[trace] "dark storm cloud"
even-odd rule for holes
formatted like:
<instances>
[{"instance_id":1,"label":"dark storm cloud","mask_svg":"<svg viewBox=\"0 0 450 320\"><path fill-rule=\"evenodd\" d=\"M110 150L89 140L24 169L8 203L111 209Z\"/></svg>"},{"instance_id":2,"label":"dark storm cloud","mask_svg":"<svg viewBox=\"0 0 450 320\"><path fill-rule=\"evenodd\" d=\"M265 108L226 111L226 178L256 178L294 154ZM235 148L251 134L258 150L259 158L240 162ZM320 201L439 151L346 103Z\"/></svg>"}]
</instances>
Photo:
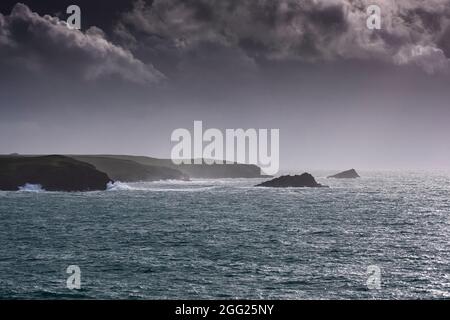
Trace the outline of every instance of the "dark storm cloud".
<instances>
[{"instance_id":1,"label":"dark storm cloud","mask_svg":"<svg viewBox=\"0 0 450 320\"><path fill-rule=\"evenodd\" d=\"M264 56L274 58L290 58L300 56L313 59L315 55L325 55L320 50L332 39L338 34L343 32L348 28L343 7L338 4L313 4L309 2L279 1L183 1L176 0L144 2L137 0L132 11L123 15L123 19L119 25L118 32L124 35L126 25L129 38L142 34L157 39L163 39L171 44L167 45L182 51L192 49L205 42L212 42L228 47L233 46L241 49L250 56Z\"/></svg>"},{"instance_id":2,"label":"dark storm cloud","mask_svg":"<svg viewBox=\"0 0 450 320\"><path fill-rule=\"evenodd\" d=\"M199 66L202 70L204 64L218 57L241 67L235 69L254 70L260 60L315 62L353 59L382 61L399 65L416 65L430 73L449 70L450 44L450 0L432 0L427 2L414 0L391 1L383 0L257 0L143 0L114 2L78 0L73 2L82 7L84 33L68 30L59 19L63 17L67 2L23 0L39 12L40 16L34 15L23 5L14 5L8 0L0 6L3 13L0 33L3 55L12 48L5 49L6 42L17 42L21 44L23 52L14 52L15 60L26 60L29 67L36 67L45 60L51 61L52 68L58 65L59 57L64 56L71 59L74 72L81 73L86 78L116 74L126 79L140 83L151 83L159 80L163 77L153 66L173 77L184 76L178 71ZM377 31L369 30L366 26L366 8L373 3L380 5L382 12L382 29ZM76 37L75 46L66 45ZM15 8L9 17L8 7ZM98 26L105 30L106 36L99 31ZM219 63L215 66L220 71L223 66Z\"/></svg>"},{"instance_id":3,"label":"dark storm cloud","mask_svg":"<svg viewBox=\"0 0 450 320\"><path fill-rule=\"evenodd\" d=\"M85 30L92 26L96 26L108 33L114 25L122 12L128 11L132 9L133 0L123 0L119 1L103 0L19 0L2 0L0 3L0 13L8 15L16 4L19 2L24 4L29 7L32 11L37 13L42 16L47 14L53 16L59 17L61 19L65 19L66 15L66 8L72 5L78 5L82 10L82 22L81 26L82 30Z\"/></svg>"},{"instance_id":4,"label":"dark storm cloud","mask_svg":"<svg viewBox=\"0 0 450 320\"><path fill-rule=\"evenodd\" d=\"M0 66L15 66L19 69L24 67L30 71L64 73L71 77L80 77L85 80L91 80L113 76L118 76L124 80L143 85L151 84L161 80L165 77L150 64L146 64L135 58L130 51L108 41L104 33L98 27L92 27L84 32L69 29L64 21L48 15L41 16L33 12L25 5L19 3L15 5L13 9L9 15L0 15L0 55L1 59Z\"/></svg>"},{"instance_id":5,"label":"dark storm cloud","mask_svg":"<svg viewBox=\"0 0 450 320\"><path fill-rule=\"evenodd\" d=\"M142 46L141 41L150 46L155 44L169 51L175 51L179 54L191 50L195 50L201 43L212 42L228 48L233 47L245 53L248 57L281 60L297 59L303 61L334 61L342 59L358 59L383 61L400 65L417 65L430 73L449 70L449 48L448 39L450 20L450 0L414 1L318 0L262 0L258 1L250 0L231 1L215 0L208 1L174 0L160 0L148 1L138 0L131 11L124 14L116 29L116 34L127 40L131 47ZM382 21L382 29L374 31L366 27L366 9L371 4L377 4L381 7Z\"/></svg>"}]
</instances>

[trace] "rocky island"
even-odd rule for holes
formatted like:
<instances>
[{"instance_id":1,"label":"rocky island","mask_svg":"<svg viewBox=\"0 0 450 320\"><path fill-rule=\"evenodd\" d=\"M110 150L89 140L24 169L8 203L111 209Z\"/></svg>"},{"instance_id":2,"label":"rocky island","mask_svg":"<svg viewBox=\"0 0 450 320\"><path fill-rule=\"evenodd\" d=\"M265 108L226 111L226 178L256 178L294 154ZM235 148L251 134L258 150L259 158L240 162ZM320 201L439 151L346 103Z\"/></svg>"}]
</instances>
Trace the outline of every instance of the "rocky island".
<instances>
[{"instance_id":1,"label":"rocky island","mask_svg":"<svg viewBox=\"0 0 450 320\"><path fill-rule=\"evenodd\" d=\"M349 169L351 170L344 171L334 175L326 177L329 178L346 179L351 179L358 178L360 177L358 173L357 173L355 169Z\"/></svg>"},{"instance_id":2,"label":"rocky island","mask_svg":"<svg viewBox=\"0 0 450 320\"><path fill-rule=\"evenodd\" d=\"M318 183L312 175L308 173L304 173L301 175L293 175L295 176L287 175L283 176L264 182L255 186L259 187L279 187L283 188L292 187L328 187Z\"/></svg>"},{"instance_id":3,"label":"rocky island","mask_svg":"<svg viewBox=\"0 0 450 320\"><path fill-rule=\"evenodd\" d=\"M56 155L50 155L48 156L16 156L0 157L0 190L9 191L16 191L26 184L31 184L40 185L44 190L51 191L83 191L106 190L107 183L111 181L107 174L98 170L93 166L89 164L68 157Z\"/></svg>"}]
</instances>

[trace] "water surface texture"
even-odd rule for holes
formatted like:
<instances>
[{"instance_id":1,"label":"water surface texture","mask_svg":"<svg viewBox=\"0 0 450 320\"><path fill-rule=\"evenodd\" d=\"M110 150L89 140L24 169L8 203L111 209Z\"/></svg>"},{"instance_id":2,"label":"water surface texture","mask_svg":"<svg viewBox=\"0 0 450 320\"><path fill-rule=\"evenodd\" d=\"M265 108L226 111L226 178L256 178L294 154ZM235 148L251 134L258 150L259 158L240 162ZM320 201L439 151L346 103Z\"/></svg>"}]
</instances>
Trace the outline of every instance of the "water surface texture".
<instances>
[{"instance_id":1,"label":"water surface texture","mask_svg":"<svg viewBox=\"0 0 450 320\"><path fill-rule=\"evenodd\" d=\"M322 178L331 172L313 172L320 182L331 187L314 189L288 189L254 188L262 179L201 180L189 182L117 183L104 192L72 193L45 192L35 188L18 192L0 192L0 298L63 299L77 298L102 299L165 299L169 298L218 299L238 298L273 299L378 299L450 298L450 177L449 173L391 172L361 172L364 178L353 180L334 180ZM66 289L66 267L77 264L81 269L81 290ZM367 268L370 264L381 268L381 290L369 290L367 286Z\"/></svg>"}]
</instances>

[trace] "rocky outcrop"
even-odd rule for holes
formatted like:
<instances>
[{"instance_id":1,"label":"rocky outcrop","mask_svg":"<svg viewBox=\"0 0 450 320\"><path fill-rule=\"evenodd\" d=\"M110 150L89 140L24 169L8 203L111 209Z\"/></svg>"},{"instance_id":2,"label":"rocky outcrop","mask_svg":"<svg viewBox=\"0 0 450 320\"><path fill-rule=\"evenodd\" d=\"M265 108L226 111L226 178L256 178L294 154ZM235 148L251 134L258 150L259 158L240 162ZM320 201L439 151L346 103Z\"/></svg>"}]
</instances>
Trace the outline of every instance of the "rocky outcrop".
<instances>
[{"instance_id":1,"label":"rocky outcrop","mask_svg":"<svg viewBox=\"0 0 450 320\"><path fill-rule=\"evenodd\" d=\"M358 178L360 177L358 173L357 173L355 169L349 169L351 170L344 171L334 175L326 177L329 178L346 179L351 179Z\"/></svg>"},{"instance_id":2,"label":"rocky outcrop","mask_svg":"<svg viewBox=\"0 0 450 320\"><path fill-rule=\"evenodd\" d=\"M96 169L94 166L68 157L55 155L37 157L29 156L14 156L0 157L0 190L15 191L27 184L41 185L42 188L48 191L83 191L106 190L107 184L111 180L107 174Z\"/></svg>"},{"instance_id":3,"label":"rocky outcrop","mask_svg":"<svg viewBox=\"0 0 450 320\"><path fill-rule=\"evenodd\" d=\"M304 173L301 175L293 175L295 176L288 175L279 177L262 183L257 185L259 187L316 187L327 187L318 183L312 175L308 173Z\"/></svg>"}]
</instances>

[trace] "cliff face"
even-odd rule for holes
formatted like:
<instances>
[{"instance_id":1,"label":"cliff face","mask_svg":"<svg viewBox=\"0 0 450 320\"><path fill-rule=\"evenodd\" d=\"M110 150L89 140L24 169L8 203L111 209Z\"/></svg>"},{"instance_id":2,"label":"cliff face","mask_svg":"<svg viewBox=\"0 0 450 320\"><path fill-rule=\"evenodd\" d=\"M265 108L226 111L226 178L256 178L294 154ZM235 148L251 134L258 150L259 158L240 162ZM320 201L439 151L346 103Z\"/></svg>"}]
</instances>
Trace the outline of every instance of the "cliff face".
<instances>
[{"instance_id":1,"label":"cliff face","mask_svg":"<svg viewBox=\"0 0 450 320\"><path fill-rule=\"evenodd\" d=\"M28 157L15 156L5 157L0 157L0 190L15 191L25 184L39 184L44 189L48 191L82 191L105 190L110 179L106 174L98 170L93 166L64 156L50 155L51 156Z\"/></svg>"},{"instance_id":2,"label":"cliff face","mask_svg":"<svg viewBox=\"0 0 450 320\"><path fill-rule=\"evenodd\" d=\"M267 187L326 187L316 182L315 178L311 174L307 173L303 173L302 175L296 175L292 176L288 175L279 177L262 183L256 186Z\"/></svg>"},{"instance_id":3,"label":"cliff face","mask_svg":"<svg viewBox=\"0 0 450 320\"><path fill-rule=\"evenodd\" d=\"M154 166L158 166L175 169L180 171L192 178L205 178L209 179L230 178L256 178L261 177L261 170L257 165L239 164L214 164L210 165L206 164L186 164L176 165L169 159L160 159L142 156L112 155L105 155L104 157L126 160L130 160L145 165Z\"/></svg>"},{"instance_id":4,"label":"cliff face","mask_svg":"<svg viewBox=\"0 0 450 320\"><path fill-rule=\"evenodd\" d=\"M74 159L88 163L94 166L99 170L106 173L111 179L126 182L150 181L167 180L188 180L189 176L179 170L171 168L152 165L144 165L134 161L104 156L89 156L70 156Z\"/></svg>"}]
</instances>

